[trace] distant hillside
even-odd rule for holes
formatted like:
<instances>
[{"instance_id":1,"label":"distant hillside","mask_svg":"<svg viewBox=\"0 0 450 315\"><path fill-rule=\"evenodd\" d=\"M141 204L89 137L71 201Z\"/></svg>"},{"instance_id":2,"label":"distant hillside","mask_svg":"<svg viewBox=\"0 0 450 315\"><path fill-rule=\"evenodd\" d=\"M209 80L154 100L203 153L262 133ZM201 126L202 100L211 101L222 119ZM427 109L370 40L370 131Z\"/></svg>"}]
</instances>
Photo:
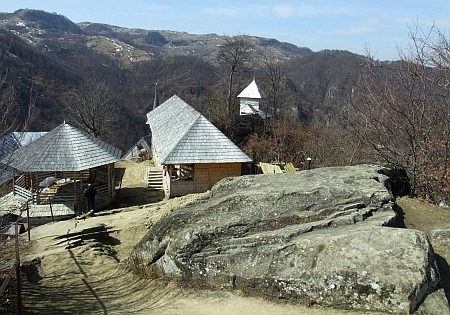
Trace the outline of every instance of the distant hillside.
<instances>
[{"instance_id":1,"label":"distant hillside","mask_svg":"<svg viewBox=\"0 0 450 315\"><path fill-rule=\"evenodd\" d=\"M176 94L208 116L210 104L225 96L227 75L217 62L217 55L224 37L216 34L193 34L163 30L128 29L117 26L87 22L75 24L62 15L36 10L18 10L13 13L0 13L0 48L2 52L9 51L8 65L11 69L9 79L19 91L19 100L24 105L28 102L31 85L38 96L33 122L29 129L47 131L58 125L67 118L60 97L85 77L94 75L104 80L118 92L118 101L121 107L119 126L121 132L108 136L106 140L125 151L141 137L150 132L145 122L145 114L152 109L155 83L158 82L158 93L161 102ZM264 56L271 55L281 62L286 72L286 84L283 100L295 120L310 120L313 111L341 106L343 93L354 88L364 57L349 52L341 51L312 52L309 48L301 47L271 39L245 35L252 45L253 68L236 75L234 91L236 95L255 77L262 88L269 88L261 69L261 61Z\"/></svg>"},{"instance_id":2,"label":"distant hillside","mask_svg":"<svg viewBox=\"0 0 450 315\"><path fill-rule=\"evenodd\" d=\"M62 35L83 35L84 44L98 51L123 61L127 59L132 62L147 60L153 57L170 56L197 56L208 61L213 61L217 48L221 44L223 37L216 34L204 34L196 35L183 32L178 32L163 30L130 29L117 26L87 22L75 24L64 16L37 10L28 10L22 9L12 13L0 13L1 21L0 26L13 32L37 46L48 37ZM292 44L281 42L275 39L270 39L253 36L247 36L254 46L255 54L262 55L270 48L277 57L284 59L303 56L313 52L308 48L298 47ZM108 45L104 44L105 40L115 43ZM71 41L82 39L72 36Z\"/></svg>"}]
</instances>

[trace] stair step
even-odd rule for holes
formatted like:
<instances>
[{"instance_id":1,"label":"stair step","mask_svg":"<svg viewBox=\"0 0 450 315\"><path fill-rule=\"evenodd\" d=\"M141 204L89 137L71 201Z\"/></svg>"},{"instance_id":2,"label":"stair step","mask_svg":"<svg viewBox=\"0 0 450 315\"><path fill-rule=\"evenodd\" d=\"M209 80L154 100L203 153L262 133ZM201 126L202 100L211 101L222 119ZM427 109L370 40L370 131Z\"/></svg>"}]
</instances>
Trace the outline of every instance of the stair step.
<instances>
[{"instance_id":1,"label":"stair step","mask_svg":"<svg viewBox=\"0 0 450 315\"><path fill-rule=\"evenodd\" d=\"M156 190L163 190L163 175L161 170L156 170L148 169L147 174L147 187Z\"/></svg>"}]
</instances>

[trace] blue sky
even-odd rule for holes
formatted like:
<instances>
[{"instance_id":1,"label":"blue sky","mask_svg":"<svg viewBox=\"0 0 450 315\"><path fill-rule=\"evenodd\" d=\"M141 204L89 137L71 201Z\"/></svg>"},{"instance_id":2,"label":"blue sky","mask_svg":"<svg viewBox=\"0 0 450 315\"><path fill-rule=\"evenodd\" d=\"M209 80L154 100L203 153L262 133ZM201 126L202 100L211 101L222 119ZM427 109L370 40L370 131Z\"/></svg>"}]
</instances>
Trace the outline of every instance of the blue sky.
<instances>
[{"instance_id":1,"label":"blue sky","mask_svg":"<svg viewBox=\"0 0 450 315\"><path fill-rule=\"evenodd\" d=\"M186 1L136 0L126 1L106 0L0 0L0 12L12 12L21 8L37 9L62 14L74 22L92 22L105 23L124 27L154 30L163 30L184 31L195 34L216 33L220 35L237 35L242 34L273 38L302 47L308 47L315 51L326 49L335 49L346 50L359 54L365 54L365 47L370 47L370 51L377 58L383 60L398 59L397 47L407 50L409 43L409 28L415 26L416 22L424 28L428 28L434 23L442 30L448 30L450 26L450 1L440 0L391 0L387 1L341 0L296 1L292 0L203 1L195 0Z\"/></svg>"}]
</instances>

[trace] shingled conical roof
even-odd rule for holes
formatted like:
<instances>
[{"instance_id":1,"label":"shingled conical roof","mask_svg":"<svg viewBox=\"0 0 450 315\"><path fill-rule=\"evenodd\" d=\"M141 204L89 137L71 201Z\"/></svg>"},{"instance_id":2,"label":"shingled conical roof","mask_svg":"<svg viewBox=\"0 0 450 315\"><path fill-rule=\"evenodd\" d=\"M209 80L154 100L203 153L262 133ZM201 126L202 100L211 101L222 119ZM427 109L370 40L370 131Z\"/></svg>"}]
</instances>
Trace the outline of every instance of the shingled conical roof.
<instances>
[{"instance_id":1,"label":"shingled conical roof","mask_svg":"<svg viewBox=\"0 0 450 315\"><path fill-rule=\"evenodd\" d=\"M174 96L147 114L148 123L151 129L155 147L157 151L161 164L227 163L248 162L253 161L242 151L227 137L201 114L177 96Z\"/></svg>"},{"instance_id":2,"label":"shingled conical roof","mask_svg":"<svg viewBox=\"0 0 450 315\"><path fill-rule=\"evenodd\" d=\"M121 154L121 150L116 148L101 140L83 131L64 123L40 138L32 142L26 146L15 151L11 155L4 158L2 162L12 167L25 172L69 171L78 171L116 162L120 159Z\"/></svg>"}]
</instances>

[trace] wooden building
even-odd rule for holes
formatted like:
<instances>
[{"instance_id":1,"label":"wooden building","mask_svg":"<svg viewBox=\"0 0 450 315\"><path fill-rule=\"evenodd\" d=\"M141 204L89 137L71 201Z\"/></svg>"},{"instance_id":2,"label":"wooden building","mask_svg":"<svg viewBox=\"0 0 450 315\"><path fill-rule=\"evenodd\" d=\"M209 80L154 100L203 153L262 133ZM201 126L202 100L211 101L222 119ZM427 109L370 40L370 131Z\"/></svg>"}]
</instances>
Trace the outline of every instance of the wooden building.
<instances>
[{"instance_id":1,"label":"wooden building","mask_svg":"<svg viewBox=\"0 0 450 315\"><path fill-rule=\"evenodd\" d=\"M13 193L26 199L37 205L48 204L63 204L72 209L75 213L85 209L83 193L88 183L92 184L98 192L96 204L100 207L107 204L113 199L115 192L115 164L120 158L121 154L120 150L97 138L68 124L64 123L38 139L23 147L16 150L1 161L16 170L23 173L19 176L14 176Z\"/></svg>"},{"instance_id":2,"label":"wooden building","mask_svg":"<svg viewBox=\"0 0 450 315\"><path fill-rule=\"evenodd\" d=\"M246 134L255 132L257 133L264 132L265 121L274 115L274 109L266 106L265 101L266 95L259 85L256 82L254 77L252 81L237 97L239 99L240 107L239 126L238 133Z\"/></svg>"},{"instance_id":3,"label":"wooden building","mask_svg":"<svg viewBox=\"0 0 450 315\"><path fill-rule=\"evenodd\" d=\"M5 157L9 155L16 150L29 144L30 143L46 134L48 132L10 132L0 138L0 161ZM13 169L4 163L0 162L0 196L2 196L7 192L11 191L12 178L14 173Z\"/></svg>"},{"instance_id":4,"label":"wooden building","mask_svg":"<svg viewBox=\"0 0 450 315\"><path fill-rule=\"evenodd\" d=\"M147 136L142 137L137 143L124 154L121 159L124 160L129 160L136 159L140 158L140 152L143 148L147 152L151 152L151 135L147 135Z\"/></svg>"},{"instance_id":5,"label":"wooden building","mask_svg":"<svg viewBox=\"0 0 450 315\"><path fill-rule=\"evenodd\" d=\"M171 197L204 192L211 189L213 185L225 177L240 176L243 163L249 163L253 161L218 129L202 115L176 95L165 102L147 114L147 122L150 127L152 135L152 156L157 166L163 173L163 183L166 196Z\"/></svg>"},{"instance_id":6,"label":"wooden building","mask_svg":"<svg viewBox=\"0 0 450 315\"><path fill-rule=\"evenodd\" d=\"M237 96L240 102L240 116L259 115L262 119L266 118L268 114L263 108L263 102L266 97L264 92L257 84L254 77L252 82Z\"/></svg>"}]
</instances>

